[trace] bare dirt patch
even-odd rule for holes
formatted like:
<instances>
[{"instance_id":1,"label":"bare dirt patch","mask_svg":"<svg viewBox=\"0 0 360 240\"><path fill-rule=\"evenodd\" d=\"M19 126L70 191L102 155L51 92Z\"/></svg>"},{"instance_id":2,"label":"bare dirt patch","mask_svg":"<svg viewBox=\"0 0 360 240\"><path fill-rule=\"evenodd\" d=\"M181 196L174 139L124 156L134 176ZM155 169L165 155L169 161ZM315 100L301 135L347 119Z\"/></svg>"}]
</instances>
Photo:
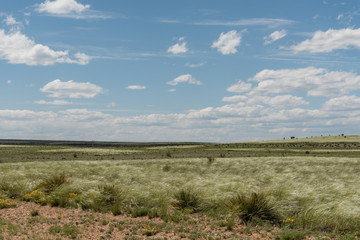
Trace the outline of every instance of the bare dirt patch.
<instances>
[{"instance_id":1,"label":"bare dirt patch","mask_svg":"<svg viewBox=\"0 0 360 240\"><path fill-rule=\"evenodd\" d=\"M275 233L280 230L276 228L267 229L267 231L262 228L257 229L256 227L248 228L237 223L230 229L222 225L220 221L204 216L193 214L188 217L186 221L174 222L165 222L159 218L153 218L143 217L133 218L126 215L114 216L111 214L88 211L84 211L80 209L69 209L39 205L31 202L18 202L15 208L0 209L0 239L209 239L210 236L214 239L240 239L244 238L249 239L273 239Z\"/></svg>"}]
</instances>

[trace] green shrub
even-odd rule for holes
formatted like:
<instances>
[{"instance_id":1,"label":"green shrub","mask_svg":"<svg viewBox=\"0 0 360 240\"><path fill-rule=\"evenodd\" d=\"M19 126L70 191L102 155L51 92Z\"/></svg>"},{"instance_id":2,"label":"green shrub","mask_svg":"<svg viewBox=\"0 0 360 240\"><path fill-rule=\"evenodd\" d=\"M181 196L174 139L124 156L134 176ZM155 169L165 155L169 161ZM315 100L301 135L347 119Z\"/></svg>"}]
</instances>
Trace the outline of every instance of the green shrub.
<instances>
[{"instance_id":1,"label":"green shrub","mask_svg":"<svg viewBox=\"0 0 360 240\"><path fill-rule=\"evenodd\" d=\"M121 210L123 199L123 190L119 187L109 184L103 184L98 186L99 193L95 193L83 194L80 200L80 205L83 210L90 209L97 211L106 212L111 211L115 215L121 214Z\"/></svg>"},{"instance_id":2,"label":"green shrub","mask_svg":"<svg viewBox=\"0 0 360 240\"><path fill-rule=\"evenodd\" d=\"M150 210L147 208L134 208L136 209L132 209L132 217L134 218L138 217L147 216L149 214Z\"/></svg>"},{"instance_id":3,"label":"green shrub","mask_svg":"<svg viewBox=\"0 0 360 240\"><path fill-rule=\"evenodd\" d=\"M207 157L208 161L208 164L211 165L215 160L215 158L213 157Z\"/></svg>"},{"instance_id":4,"label":"green shrub","mask_svg":"<svg viewBox=\"0 0 360 240\"><path fill-rule=\"evenodd\" d=\"M166 165L161 169L165 172L169 172L171 168L169 165Z\"/></svg>"},{"instance_id":5,"label":"green shrub","mask_svg":"<svg viewBox=\"0 0 360 240\"><path fill-rule=\"evenodd\" d=\"M45 194L48 194L55 190L57 188L63 185L64 184L69 183L70 181L67 176L63 173L55 175L49 177L45 179L39 184L38 188L42 190Z\"/></svg>"},{"instance_id":6,"label":"green shrub","mask_svg":"<svg viewBox=\"0 0 360 240\"><path fill-rule=\"evenodd\" d=\"M30 214L32 217L39 216L39 211L37 210L32 210L30 213Z\"/></svg>"},{"instance_id":7,"label":"green shrub","mask_svg":"<svg viewBox=\"0 0 360 240\"><path fill-rule=\"evenodd\" d=\"M189 190L180 190L174 194L174 197L175 201L173 202L173 206L178 209L184 210L185 209L190 209L194 212L196 212L199 210L200 200L199 196L195 193Z\"/></svg>"},{"instance_id":8,"label":"green shrub","mask_svg":"<svg viewBox=\"0 0 360 240\"><path fill-rule=\"evenodd\" d=\"M273 223L279 223L280 218L277 212L276 212L274 204L270 202L270 201L264 193L253 193L249 196L245 196L244 194L239 194L235 196L228 201L227 206L231 213L238 217L244 224L248 224L250 222L254 220L262 220L269 221Z\"/></svg>"},{"instance_id":9,"label":"green shrub","mask_svg":"<svg viewBox=\"0 0 360 240\"><path fill-rule=\"evenodd\" d=\"M306 232L301 231L293 229L285 228L276 236L276 239L279 240L300 240L305 238L306 236Z\"/></svg>"}]
</instances>

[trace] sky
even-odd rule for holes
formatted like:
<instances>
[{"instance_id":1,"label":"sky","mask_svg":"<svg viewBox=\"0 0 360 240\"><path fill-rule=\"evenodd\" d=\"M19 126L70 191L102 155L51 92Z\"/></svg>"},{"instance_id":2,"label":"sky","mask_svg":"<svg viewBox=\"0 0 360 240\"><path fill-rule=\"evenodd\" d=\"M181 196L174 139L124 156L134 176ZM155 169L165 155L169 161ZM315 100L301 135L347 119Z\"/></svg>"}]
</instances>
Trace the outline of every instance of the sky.
<instances>
[{"instance_id":1,"label":"sky","mask_svg":"<svg viewBox=\"0 0 360 240\"><path fill-rule=\"evenodd\" d=\"M89 141L155 141L234 142L249 141L345 134L352 135L359 134L360 112L360 0L305 0L299 1L277 0L184 0L180 1L160 0L108 0L104 1L86 0L13 0L2 2L0 6L0 139L84 140Z\"/></svg>"}]
</instances>

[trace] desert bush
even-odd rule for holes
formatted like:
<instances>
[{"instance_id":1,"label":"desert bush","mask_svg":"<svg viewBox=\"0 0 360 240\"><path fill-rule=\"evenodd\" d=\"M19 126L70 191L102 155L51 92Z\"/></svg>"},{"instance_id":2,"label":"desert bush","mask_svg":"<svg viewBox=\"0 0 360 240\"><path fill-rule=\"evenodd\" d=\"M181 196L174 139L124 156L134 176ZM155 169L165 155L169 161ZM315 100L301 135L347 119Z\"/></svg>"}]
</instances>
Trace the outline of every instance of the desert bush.
<instances>
[{"instance_id":1,"label":"desert bush","mask_svg":"<svg viewBox=\"0 0 360 240\"><path fill-rule=\"evenodd\" d=\"M190 209L194 212L196 212L199 210L200 200L199 195L189 190L184 190L184 189L175 193L174 196L175 201L173 202L173 206L178 209L184 210L185 209Z\"/></svg>"},{"instance_id":2,"label":"desert bush","mask_svg":"<svg viewBox=\"0 0 360 240\"><path fill-rule=\"evenodd\" d=\"M108 184L102 184L98 186L99 192L95 193L95 192L87 194L83 194L80 200L80 205L83 210L90 209L97 211L106 212L111 211L115 215L121 214L121 209L123 201L123 189L114 185Z\"/></svg>"},{"instance_id":3,"label":"desert bush","mask_svg":"<svg viewBox=\"0 0 360 240\"><path fill-rule=\"evenodd\" d=\"M210 166L215 160L215 158L213 157L207 157L208 163Z\"/></svg>"},{"instance_id":4,"label":"desert bush","mask_svg":"<svg viewBox=\"0 0 360 240\"><path fill-rule=\"evenodd\" d=\"M45 194L48 194L53 191L57 188L63 185L63 184L70 183L70 179L63 173L60 174L54 175L53 175L43 180L38 186L38 188L42 190Z\"/></svg>"},{"instance_id":5,"label":"desert bush","mask_svg":"<svg viewBox=\"0 0 360 240\"><path fill-rule=\"evenodd\" d=\"M165 172L169 172L171 168L169 165L166 165L161 169Z\"/></svg>"},{"instance_id":6,"label":"desert bush","mask_svg":"<svg viewBox=\"0 0 360 240\"><path fill-rule=\"evenodd\" d=\"M252 221L255 220L269 221L273 223L280 223L280 218L276 210L274 205L268 198L264 193L252 193L249 197L244 194L238 194L227 201L227 206L231 213L238 217L245 225Z\"/></svg>"},{"instance_id":7,"label":"desert bush","mask_svg":"<svg viewBox=\"0 0 360 240\"><path fill-rule=\"evenodd\" d=\"M73 208L77 208L80 204L80 200L79 191L67 186L60 186L50 194L47 198L48 203L52 206L64 207Z\"/></svg>"},{"instance_id":8,"label":"desert bush","mask_svg":"<svg viewBox=\"0 0 360 240\"><path fill-rule=\"evenodd\" d=\"M283 228L281 232L274 238L277 240L297 240L304 239L306 236L306 232L294 229L287 228Z\"/></svg>"},{"instance_id":9,"label":"desert bush","mask_svg":"<svg viewBox=\"0 0 360 240\"><path fill-rule=\"evenodd\" d=\"M26 194L23 196L23 200L37 203L42 205L46 205L46 201L45 194L41 191L37 189L38 190L35 190L30 193Z\"/></svg>"}]
</instances>

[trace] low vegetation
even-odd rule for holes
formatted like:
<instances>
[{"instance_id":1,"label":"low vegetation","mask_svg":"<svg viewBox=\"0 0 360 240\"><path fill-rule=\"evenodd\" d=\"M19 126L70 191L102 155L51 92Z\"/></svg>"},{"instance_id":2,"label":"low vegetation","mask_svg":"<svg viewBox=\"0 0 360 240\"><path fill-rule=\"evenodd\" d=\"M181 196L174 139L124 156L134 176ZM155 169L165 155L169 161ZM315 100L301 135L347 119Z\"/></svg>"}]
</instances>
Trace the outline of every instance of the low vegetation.
<instances>
[{"instance_id":1,"label":"low vegetation","mask_svg":"<svg viewBox=\"0 0 360 240\"><path fill-rule=\"evenodd\" d=\"M355 239L360 237L360 159L359 142L332 142L317 142L315 146L308 142L299 142L292 146L288 142L280 143L208 144L196 145L144 147L128 146L110 151L102 150L100 155L93 149L76 147L76 159L72 147L56 146L23 146L2 145L0 155L0 223L0 239L8 239L10 235L8 227L19 235L25 234L26 228L4 217L8 211L15 211L20 206L27 203L31 208L26 216L33 225L44 221L50 224L47 233L59 238L84 238L84 229L95 224L91 219L72 222L59 215L47 221L43 215L41 208L60 207L70 211L81 211L103 217L98 224L103 239L115 237L119 233L125 239L143 239L143 237L167 237L171 235L189 239L239 239L245 237L283 239L302 239L308 236L322 237L330 239ZM19 160L17 153L24 157L24 161ZM10 155L13 155L15 160L11 162ZM120 223L122 219L127 219L125 223Z\"/></svg>"}]
</instances>

